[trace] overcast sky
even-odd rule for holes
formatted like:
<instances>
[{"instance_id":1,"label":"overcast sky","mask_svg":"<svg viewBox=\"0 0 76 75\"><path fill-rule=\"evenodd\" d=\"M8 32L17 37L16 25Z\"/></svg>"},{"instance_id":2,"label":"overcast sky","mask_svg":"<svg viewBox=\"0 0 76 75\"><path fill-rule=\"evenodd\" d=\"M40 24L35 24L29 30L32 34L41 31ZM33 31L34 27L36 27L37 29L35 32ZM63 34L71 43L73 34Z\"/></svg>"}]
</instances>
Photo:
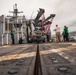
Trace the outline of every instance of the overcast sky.
<instances>
[{"instance_id":1,"label":"overcast sky","mask_svg":"<svg viewBox=\"0 0 76 75\"><path fill-rule=\"evenodd\" d=\"M56 15L51 26L52 35L54 33L53 29L54 29L56 24L58 24L62 32L63 28L64 24L65 25L69 27L69 32L74 31L76 31L76 0L0 0L0 15L4 14L5 15L9 15L10 13L8 12L13 10L13 6L16 2L17 3L19 11L23 11L24 13L22 15L24 14L26 17L26 18L30 18L32 13L33 11L33 13L32 17L36 17L37 11L40 7L41 8L45 9L45 17L47 17L51 14L56 14Z\"/></svg>"}]
</instances>

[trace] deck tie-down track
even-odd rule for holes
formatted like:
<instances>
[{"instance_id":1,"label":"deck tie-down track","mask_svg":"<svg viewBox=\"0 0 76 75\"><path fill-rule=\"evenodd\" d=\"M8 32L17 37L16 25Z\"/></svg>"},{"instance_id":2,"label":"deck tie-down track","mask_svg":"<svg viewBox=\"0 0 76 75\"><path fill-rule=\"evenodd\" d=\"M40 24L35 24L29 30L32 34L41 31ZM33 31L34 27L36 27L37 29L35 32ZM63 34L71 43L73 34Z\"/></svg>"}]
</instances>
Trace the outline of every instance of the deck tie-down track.
<instances>
[{"instance_id":1,"label":"deck tie-down track","mask_svg":"<svg viewBox=\"0 0 76 75\"><path fill-rule=\"evenodd\" d=\"M37 44L29 45L28 47L26 46L25 45L21 47L20 45L14 48L14 47L15 46L11 47L11 51L10 48L6 48L7 51L5 53L5 49L3 52L0 48L0 56L1 54L0 59L0 75L76 75L76 65L74 64L73 64L58 53L52 51L53 47L52 45L48 45L40 44L39 43ZM55 48L56 50L56 47Z\"/></svg>"}]
</instances>

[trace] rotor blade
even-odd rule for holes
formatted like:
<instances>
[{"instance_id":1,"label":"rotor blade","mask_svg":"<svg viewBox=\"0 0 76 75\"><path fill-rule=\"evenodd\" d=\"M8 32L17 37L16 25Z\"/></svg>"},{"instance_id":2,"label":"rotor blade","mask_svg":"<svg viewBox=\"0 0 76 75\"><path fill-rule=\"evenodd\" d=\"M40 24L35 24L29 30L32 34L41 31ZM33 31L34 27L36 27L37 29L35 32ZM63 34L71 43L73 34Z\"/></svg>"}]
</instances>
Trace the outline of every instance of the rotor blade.
<instances>
[{"instance_id":1,"label":"rotor blade","mask_svg":"<svg viewBox=\"0 0 76 75\"><path fill-rule=\"evenodd\" d=\"M36 23L45 11L45 10L40 8L40 10L37 15L34 21Z\"/></svg>"},{"instance_id":2,"label":"rotor blade","mask_svg":"<svg viewBox=\"0 0 76 75\"><path fill-rule=\"evenodd\" d=\"M45 19L45 22L49 20L51 18L55 17L55 14L51 14L50 16Z\"/></svg>"}]
</instances>

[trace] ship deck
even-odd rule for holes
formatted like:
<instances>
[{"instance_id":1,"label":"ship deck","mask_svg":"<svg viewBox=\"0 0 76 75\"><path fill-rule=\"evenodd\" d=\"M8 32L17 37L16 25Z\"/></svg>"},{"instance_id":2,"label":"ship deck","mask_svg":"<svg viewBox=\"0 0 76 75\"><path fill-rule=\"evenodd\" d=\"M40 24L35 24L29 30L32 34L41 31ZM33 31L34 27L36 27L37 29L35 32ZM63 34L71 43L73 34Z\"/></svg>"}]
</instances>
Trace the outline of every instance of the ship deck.
<instances>
[{"instance_id":1,"label":"ship deck","mask_svg":"<svg viewBox=\"0 0 76 75\"><path fill-rule=\"evenodd\" d=\"M15 75L76 75L76 43L74 42L65 42L61 43L48 43L32 44L24 44L14 45L10 45L0 46L0 75L12 75L10 74Z\"/></svg>"}]
</instances>

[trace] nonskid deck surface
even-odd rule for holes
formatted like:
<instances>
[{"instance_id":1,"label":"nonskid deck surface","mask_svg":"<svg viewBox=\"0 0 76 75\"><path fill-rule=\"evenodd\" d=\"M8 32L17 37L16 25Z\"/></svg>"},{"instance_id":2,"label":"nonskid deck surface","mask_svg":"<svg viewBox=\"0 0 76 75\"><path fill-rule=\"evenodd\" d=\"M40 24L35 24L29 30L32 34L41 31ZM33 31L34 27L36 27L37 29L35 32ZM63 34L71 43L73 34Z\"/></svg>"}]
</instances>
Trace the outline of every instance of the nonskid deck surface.
<instances>
[{"instance_id":1,"label":"nonskid deck surface","mask_svg":"<svg viewBox=\"0 0 76 75\"><path fill-rule=\"evenodd\" d=\"M25 44L17 45L5 46L1 46L0 49L0 75L12 75L10 74L15 75L76 75L76 43L44 43L40 44Z\"/></svg>"},{"instance_id":2,"label":"nonskid deck surface","mask_svg":"<svg viewBox=\"0 0 76 75\"><path fill-rule=\"evenodd\" d=\"M12 75L10 74L15 75L32 75L34 68L36 53L36 45L34 44L30 45L15 45L17 46L13 45L9 47L3 48L5 47L0 48L0 75Z\"/></svg>"}]
</instances>

